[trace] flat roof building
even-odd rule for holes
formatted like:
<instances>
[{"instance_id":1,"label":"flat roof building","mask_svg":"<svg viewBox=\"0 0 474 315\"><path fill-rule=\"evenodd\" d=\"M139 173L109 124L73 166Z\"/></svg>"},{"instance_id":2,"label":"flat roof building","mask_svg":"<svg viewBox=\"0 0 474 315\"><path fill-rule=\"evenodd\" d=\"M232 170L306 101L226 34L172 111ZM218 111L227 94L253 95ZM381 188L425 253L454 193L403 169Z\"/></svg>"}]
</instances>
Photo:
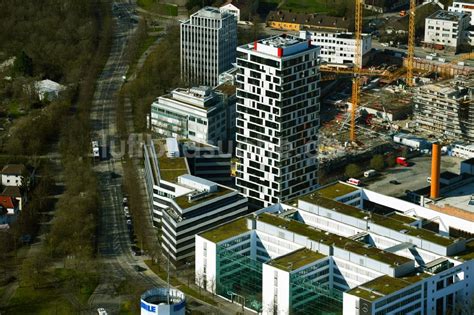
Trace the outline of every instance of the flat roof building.
<instances>
[{"instance_id":1,"label":"flat roof building","mask_svg":"<svg viewBox=\"0 0 474 315\"><path fill-rule=\"evenodd\" d=\"M325 186L307 195L290 201L291 205L276 204L258 211L252 216L234 221L196 236L196 283L209 291L235 301L245 301L245 306L263 314L325 314L329 313L349 315L364 314L446 314L467 308L474 294L474 284L470 280L474 275L474 241L448 235L450 228L474 229L474 222L459 218L453 218L436 211L344 183L340 182ZM436 231L425 229L426 221L434 217L439 215L440 229Z\"/></svg>"},{"instance_id":2,"label":"flat roof building","mask_svg":"<svg viewBox=\"0 0 474 315\"><path fill-rule=\"evenodd\" d=\"M267 38L238 47L237 65L240 71L237 77L237 143L236 156L238 156L236 185L243 194L249 197L254 204L267 205L287 200L312 190L318 185L318 161L313 152L317 151L318 128L320 123L319 116L320 77L318 60L319 47L311 45L310 41L294 36L281 35Z\"/></svg>"},{"instance_id":3,"label":"flat roof building","mask_svg":"<svg viewBox=\"0 0 474 315\"><path fill-rule=\"evenodd\" d=\"M217 85L219 74L229 69L235 61L236 54L235 50L237 45L237 19L235 15L227 11L222 11L218 8L210 7L205 7L191 15L190 19L181 23L181 76L182 80L193 85L205 85L213 87Z\"/></svg>"},{"instance_id":4,"label":"flat roof building","mask_svg":"<svg viewBox=\"0 0 474 315\"><path fill-rule=\"evenodd\" d=\"M474 26L474 16L473 18L474 10L474 1L472 0L468 0L460 1L454 0L451 6L449 6L448 10L454 12L459 12L466 13L470 15L470 24Z\"/></svg>"},{"instance_id":5,"label":"flat roof building","mask_svg":"<svg viewBox=\"0 0 474 315\"><path fill-rule=\"evenodd\" d=\"M176 88L170 93L159 97L151 104L151 127L152 131L163 137L170 137L190 140L217 146L230 140L235 132L235 89L231 92L227 91L223 92L223 87L214 89L204 86L189 88Z\"/></svg>"},{"instance_id":6,"label":"flat roof building","mask_svg":"<svg viewBox=\"0 0 474 315\"><path fill-rule=\"evenodd\" d=\"M439 10L425 19L425 28L424 43L425 47L430 47L440 49L446 49L447 51L458 52L462 45L468 43L469 39L466 31L470 25L470 16L468 13Z\"/></svg>"},{"instance_id":7,"label":"flat roof building","mask_svg":"<svg viewBox=\"0 0 474 315\"><path fill-rule=\"evenodd\" d=\"M309 31L300 31L300 38L311 40L312 45L320 47L320 57L323 62L338 64L355 64L354 60L355 56L355 39L353 33L343 32L328 32L307 30ZM371 35L362 33L361 54L364 65L366 60L364 57L372 48L372 40Z\"/></svg>"},{"instance_id":8,"label":"flat roof building","mask_svg":"<svg viewBox=\"0 0 474 315\"><path fill-rule=\"evenodd\" d=\"M175 145L164 146L163 142L149 143L144 146L145 168L145 181L154 225L160 228L162 233L162 247L169 255L173 264L178 265L194 259L194 235L244 215L248 213L247 199L239 194L236 190L207 179L191 175L189 166L204 162L197 161L204 153L211 156L212 152L194 152L188 156L183 153L195 149L193 143L180 145L178 154L168 154ZM205 162L208 168L212 169L214 164L218 166L220 161L208 156ZM230 154L227 165L229 176L230 174Z\"/></svg>"}]
</instances>

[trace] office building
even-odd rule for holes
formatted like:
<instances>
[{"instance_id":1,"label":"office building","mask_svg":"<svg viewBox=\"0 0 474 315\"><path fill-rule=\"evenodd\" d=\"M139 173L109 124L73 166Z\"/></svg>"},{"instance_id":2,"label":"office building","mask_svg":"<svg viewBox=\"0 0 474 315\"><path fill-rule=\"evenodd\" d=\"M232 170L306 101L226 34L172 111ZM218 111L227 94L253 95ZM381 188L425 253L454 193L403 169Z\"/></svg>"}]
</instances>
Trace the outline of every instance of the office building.
<instances>
[{"instance_id":1,"label":"office building","mask_svg":"<svg viewBox=\"0 0 474 315\"><path fill-rule=\"evenodd\" d=\"M209 7L205 7L191 15L190 19L181 23L181 76L184 81L194 85L199 85L216 86L218 82L218 78L219 74L229 69L235 61L237 41L237 24L235 15L227 11L220 11L219 8Z\"/></svg>"},{"instance_id":2,"label":"office building","mask_svg":"<svg viewBox=\"0 0 474 315\"><path fill-rule=\"evenodd\" d=\"M319 122L320 90L319 85L320 77L318 60L319 48L311 45L309 41L293 36L280 35L261 40L254 43L238 47L237 65L240 71L237 77L237 144L236 155L238 159L236 184L242 193L248 197L255 205L267 205L284 201L313 190L318 185L318 163L314 153L317 148L317 142Z\"/></svg>"},{"instance_id":3,"label":"office building","mask_svg":"<svg viewBox=\"0 0 474 315\"><path fill-rule=\"evenodd\" d=\"M474 10L474 2L473 0L459 1L454 0L452 5L448 8L449 11L454 12L466 13L470 15L470 25L474 25L474 16L473 18Z\"/></svg>"},{"instance_id":4,"label":"office building","mask_svg":"<svg viewBox=\"0 0 474 315\"><path fill-rule=\"evenodd\" d=\"M145 182L149 200L152 218L155 226L160 226L163 210L168 206L163 203L162 197L174 198L188 191L176 184L179 176L184 175L194 175L204 179L210 180L219 184L227 184L232 183L230 160L232 155L223 153L216 147L203 145L193 142L179 142L173 138L167 138L165 143L164 139L158 140L151 140L143 145L145 173Z\"/></svg>"},{"instance_id":5,"label":"office building","mask_svg":"<svg viewBox=\"0 0 474 315\"><path fill-rule=\"evenodd\" d=\"M312 45L320 47L320 57L323 62L339 64L355 64L355 41L353 33L341 32L304 31L300 31L300 38L311 40ZM362 34L361 53L363 64L367 62L366 58L367 54L372 48L372 42L371 35L367 34Z\"/></svg>"},{"instance_id":6,"label":"office building","mask_svg":"<svg viewBox=\"0 0 474 315\"><path fill-rule=\"evenodd\" d=\"M466 78L460 78L452 80L448 80L436 83L420 86L415 93L414 102L414 115L417 127L421 130L434 134L437 138L441 137L458 141L466 141L472 143L474 140L474 106L473 99L474 81Z\"/></svg>"},{"instance_id":7,"label":"office building","mask_svg":"<svg viewBox=\"0 0 474 315\"><path fill-rule=\"evenodd\" d=\"M461 12L455 12L440 10L425 18L425 23L424 46L429 48L444 49L449 52L458 52L464 44L468 43L469 37L467 31L470 25L470 18L469 14Z\"/></svg>"},{"instance_id":8,"label":"office building","mask_svg":"<svg viewBox=\"0 0 474 315\"><path fill-rule=\"evenodd\" d=\"M470 314L474 292L474 241L471 236L466 238L451 236L452 231L474 231L474 221L443 213L398 199L344 183L338 182L321 188L295 201L294 205L276 204L258 211L254 215L236 220L196 236L195 275L197 284L209 291L263 314L333 314L353 315L370 314ZM438 224L433 227L433 217Z\"/></svg>"},{"instance_id":9,"label":"office building","mask_svg":"<svg viewBox=\"0 0 474 315\"><path fill-rule=\"evenodd\" d=\"M188 139L192 141L214 145L219 145L230 139L235 131L235 89L233 89L233 95L228 95L220 90L212 89L208 87L201 86L188 89L182 88L177 88L170 93L159 97L151 104L151 127L152 131L163 137L171 137L181 139Z\"/></svg>"},{"instance_id":10,"label":"office building","mask_svg":"<svg viewBox=\"0 0 474 315\"><path fill-rule=\"evenodd\" d=\"M191 175L189 171L190 160L196 168L194 159L200 155L193 151L193 156L185 157L180 152L190 152L192 145L181 145L174 139L168 138L166 144L162 142L149 143L144 147L145 163L145 179L154 225L162 230L163 248L169 255L173 263L178 264L194 258L194 235L201 232L239 217L248 213L247 199L235 190L203 178ZM207 166L212 169L213 165L220 163L209 158ZM230 164L227 164L227 174L230 175Z\"/></svg>"}]
</instances>

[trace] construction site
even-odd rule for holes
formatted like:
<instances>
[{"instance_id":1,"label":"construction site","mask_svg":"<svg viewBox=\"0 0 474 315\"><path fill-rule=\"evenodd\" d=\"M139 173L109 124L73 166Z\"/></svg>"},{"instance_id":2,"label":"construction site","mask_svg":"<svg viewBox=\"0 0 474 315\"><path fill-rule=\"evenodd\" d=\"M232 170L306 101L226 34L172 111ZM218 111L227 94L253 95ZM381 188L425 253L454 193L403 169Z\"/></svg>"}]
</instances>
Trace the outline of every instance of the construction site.
<instances>
[{"instance_id":1,"label":"construction site","mask_svg":"<svg viewBox=\"0 0 474 315\"><path fill-rule=\"evenodd\" d=\"M321 166L330 172L337 170L348 163L355 162L359 163L369 159L376 153L388 153L403 149L401 145L393 140L394 135L401 132L415 134L424 137L431 137L448 145L453 138L460 140L473 141L468 137L459 137L459 134L474 135L474 129L466 131L473 124L470 120L474 118L474 111L472 99L474 68L466 64L462 61L474 58L474 53L461 54L448 63L430 58L425 60L414 55L414 10L410 10L410 22L407 53L395 53L387 49L373 49L368 63L363 67L359 48L362 31L362 16L361 1L357 0L356 5L355 30L356 48L355 64L351 67L321 65L322 96L319 156ZM461 81L464 91L458 93L463 100L453 102L449 108L442 105L443 99L449 99L451 94L459 90ZM423 98L425 103L425 116L420 115L419 107L414 105ZM433 118L429 111L436 111L442 108L443 117ZM430 106L431 98L440 98L439 109L435 106ZM450 87L450 92L442 88L427 88L440 85ZM458 131L449 137L450 128ZM451 119L455 114L460 119ZM413 9L415 1L411 1Z\"/></svg>"}]
</instances>

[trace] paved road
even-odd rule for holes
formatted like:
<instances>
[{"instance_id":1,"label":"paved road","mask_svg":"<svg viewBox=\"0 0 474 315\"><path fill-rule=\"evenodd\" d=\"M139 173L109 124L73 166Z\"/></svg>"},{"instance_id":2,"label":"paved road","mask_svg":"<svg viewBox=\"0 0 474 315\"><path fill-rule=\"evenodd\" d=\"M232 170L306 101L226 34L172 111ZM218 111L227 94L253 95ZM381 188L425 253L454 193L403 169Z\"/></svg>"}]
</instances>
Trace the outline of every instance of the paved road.
<instances>
[{"instance_id":1,"label":"paved road","mask_svg":"<svg viewBox=\"0 0 474 315\"><path fill-rule=\"evenodd\" d=\"M102 306L111 314L119 313L120 305L124 300L116 292L116 285L121 281L125 280L143 284L148 287L165 286L165 282L147 268L143 261L143 257L133 257L130 250L131 244L128 229L123 213L122 202L122 178L123 170L120 157L121 145L119 141L116 124L116 109L115 96L121 87L128 68L124 55L127 43L136 26L134 19L135 5L127 0L116 0L113 4L113 13L117 23L114 35L109 58L98 80L91 113L92 138L100 141L102 159L95 162L94 171L98 174L100 194L98 245L98 254L101 259L102 265L101 280L99 285L89 299L89 310L84 313L96 313L95 309ZM214 314L229 313L219 308L208 305L187 297L188 302L193 305L195 309L207 314ZM135 264L143 267L146 271L138 272L134 269ZM225 305L225 310L239 308L234 305Z\"/></svg>"}]
</instances>

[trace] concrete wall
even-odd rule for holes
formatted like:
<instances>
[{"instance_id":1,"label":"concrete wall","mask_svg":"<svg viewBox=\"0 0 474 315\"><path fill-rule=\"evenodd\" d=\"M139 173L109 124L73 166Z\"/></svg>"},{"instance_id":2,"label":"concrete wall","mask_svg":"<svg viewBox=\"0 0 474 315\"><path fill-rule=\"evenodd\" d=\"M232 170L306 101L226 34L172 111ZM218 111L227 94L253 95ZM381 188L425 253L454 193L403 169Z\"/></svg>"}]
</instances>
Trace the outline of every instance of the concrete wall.
<instances>
[{"instance_id":1,"label":"concrete wall","mask_svg":"<svg viewBox=\"0 0 474 315\"><path fill-rule=\"evenodd\" d=\"M390 207L401 212L411 216L415 215L430 220L434 219L434 221L439 222L439 227L441 234L449 234L449 226L466 231L474 231L474 221L469 221L469 220L444 213L431 209L426 208L403 200L388 196L369 190L363 189L364 198L370 201L380 204L390 205Z\"/></svg>"},{"instance_id":2,"label":"concrete wall","mask_svg":"<svg viewBox=\"0 0 474 315\"><path fill-rule=\"evenodd\" d=\"M290 274L287 272L265 264L262 264L262 307L263 309L262 314L267 315L274 315L276 310L278 315L282 315L289 314L290 300Z\"/></svg>"},{"instance_id":3,"label":"concrete wall","mask_svg":"<svg viewBox=\"0 0 474 315\"><path fill-rule=\"evenodd\" d=\"M205 278L206 282L206 286L204 289L207 291L215 293L216 285L217 265L216 267L217 259L216 244L207 240L197 234L195 237L195 284L202 287ZM206 269L206 275L204 278L204 269ZM206 245L206 251L203 249Z\"/></svg>"}]
</instances>

